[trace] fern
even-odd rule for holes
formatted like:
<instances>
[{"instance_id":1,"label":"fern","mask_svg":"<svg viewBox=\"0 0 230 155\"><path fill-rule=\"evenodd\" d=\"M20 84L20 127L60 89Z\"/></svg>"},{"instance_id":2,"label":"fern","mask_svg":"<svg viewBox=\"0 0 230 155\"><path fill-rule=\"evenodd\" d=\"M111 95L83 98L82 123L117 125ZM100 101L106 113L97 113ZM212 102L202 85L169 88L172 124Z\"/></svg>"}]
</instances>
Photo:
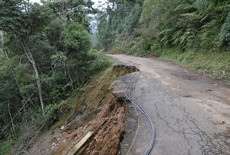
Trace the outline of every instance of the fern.
<instances>
[{"instance_id":1,"label":"fern","mask_svg":"<svg viewBox=\"0 0 230 155\"><path fill-rule=\"evenodd\" d=\"M172 37L173 43L175 45L179 44L180 41L179 40L180 36L183 35L183 31L181 30L179 30L175 32Z\"/></svg>"},{"instance_id":2,"label":"fern","mask_svg":"<svg viewBox=\"0 0 230 155\"><path fill-rule=\"evenodd\" d=\"M220 46L227 46L229 44L230 40L230 13L228 13L228 15L226 19L224 24L222 25L221 30L219 34L220 44Z\"/></svg>"},{"instance_id":3,"label":"fern","mask_svg":"<svg viewBox=\"0 0 230 155\"><path fill-rule=\"evenodd\" d=\"M202 18L201 15L196 13L197 12L193 12L191 13L185 13L180 15L183 17L185 17L190 20L200 20Z\"/></svg>"},{"instance_id":4,"label":"fern","mask_svg":"<svg viewBox=\"0 0 230 155\"><path fill-rule=\"evenodd\" d=\"M172 29L165 29L161 31L158 35L161 39L160 40L161 43L163 43L163 45L169 45L170 44L173 31Z\"/></svg>"},{"instance_id":5,"label":"fern","mask_svg":"<svg viewBox=\"0 0 230 155\"><path fill-rule=\"evenodd\" d=\"M195 9L194 6L188 3L179 3L181 4L177 6L174 10L175 11L185 11Z\"/></svg>"},{"instance_id":6,"label":"fern","mask_svg":"<svg viewBox=\"0 0 230 155\"><path fill-rule=\"evenodd\" d=\"M212 29L216 27L217 27L218 23L219 23L218 20L214 19L212 20L201 27L201 29Z\"/></svg>"}]
</instances>

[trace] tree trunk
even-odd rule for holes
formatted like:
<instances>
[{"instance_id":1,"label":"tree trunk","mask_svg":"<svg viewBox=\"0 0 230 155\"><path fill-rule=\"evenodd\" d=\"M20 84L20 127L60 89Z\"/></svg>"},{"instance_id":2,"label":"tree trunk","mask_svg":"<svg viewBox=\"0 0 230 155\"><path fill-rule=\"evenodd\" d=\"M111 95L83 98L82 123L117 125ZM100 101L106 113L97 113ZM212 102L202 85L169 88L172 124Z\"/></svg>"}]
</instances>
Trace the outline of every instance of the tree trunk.
<instances>
[{"instance_id":1,"label":"tree trunk","mask_svg":"<svg viewBox=\"0 0 230 155\"><path fill-rule=\"evenodd\" d=\"M12 70L13 77L14 75L14 80L16 84L19 91L19 93L22 98L22 99L26 101L26 97L21 93L20 92L20 86L18 81L14 72ZM4 39L2 34L2 50L5 55L6 58L9 62L9 57L7 52L4 48L4 42L3 38ZM29 95L27 95L28 97L29 102L31 103L33 101L31 100ZM24 102L22 102L22 105L24 105Z\"/></svg>"},{"instance_id":2,"label":"tree trunk","mask_svg":"<svg viewBox=\"0 0 230 155\"><path fill-rule=\"evenodd\" d=\"M1 48L3 52L4 50L4 42L3 33L4 32L0 31L1 43Z\"/></svg>"},{"instance_id":3,"label":"tree trunk","mask_svg":"<svg viewBox=\"0 0 230 155\"><path fill-rule=\"evenodd\" d=\"M8 98L8 111L10 118L12 126L12 135L14 139L16 134L16 133L14 124L12 116L10 109L10 105L9 100Z\"/></svg>"},{"instance_id":4,"label":"tree trunk","mask_svg":"<svg viewBox=\"0 0 230 155\"><path fill-rule=\"evenodd\" d=\"M38 92L40 103L41 108L43 116L45 115L44 109L44 105L42 93L41 81L40 80L38 69L36 65L36 63L33 57L32 53L25 42L24 38L20 37L21 36L16 33L18 32L14 32L14 36L19 42L21 46L29 61L32 65L35 75L36 81Z\"/></svg>"},{"instance_id":5,"label":"tree trunk","mask_svg":"<svg viewBox=\"0 0 230 155\"><path fill-rule=\"evenodd\" d=\"M36 81L38 92L40 103L41 108L43 116L44 115L45 115L44 109L44 105L42 93L41 81L40 80L38 69L36 65L36 63L33 57L32 53L28 47L27 46L24 40L22 38L21 44L24 51L29 61L32 65L35 75Z\"/></svg>"},{"instance_id":6,"label":"tree trunk","mask_svg":"<svg viewBox=\"0 0 230 155\"><path fill-rule=\"evenodd\" d=\"M74 91L73 81L70 73L69 69L65 63L64 65L65 71L67 74L68 79L69 78L71 86L72 91Z\"/></svg>"},{"instance_id":7,"label":"tree trunk","mask_svg":"<svg viewBox=\"0 0 230 155\"><path fill-rule=\"evenodd\" d=\"M43 115L45 114L44 111L44 104L43 100L42 91L41 83L38 70L36 64L36 63L33 57L31 52L29 50L28 52L30 53L26 53L27 57L30 61L34 70L36 81L37 86L39 95L39 97L41 108Z\"/></svg>"}]
</instances>

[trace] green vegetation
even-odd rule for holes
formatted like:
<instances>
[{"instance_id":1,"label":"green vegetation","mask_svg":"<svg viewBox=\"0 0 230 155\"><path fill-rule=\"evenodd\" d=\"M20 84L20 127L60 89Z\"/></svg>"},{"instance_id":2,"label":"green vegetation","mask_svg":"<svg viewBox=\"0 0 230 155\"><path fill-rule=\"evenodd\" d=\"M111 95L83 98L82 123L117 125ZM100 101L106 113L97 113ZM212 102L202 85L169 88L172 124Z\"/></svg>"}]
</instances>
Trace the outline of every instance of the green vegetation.
<instances>
[{"instance_id":1,"label":"green vegetation","mask_svg":"<svg viewBox=\"0 0 230 155\"><path fill-rule=\"evenodd\" d=\"M181 64L190 68L206 75L211 76L216 79L220 79L226 81L226 82L230 81L230 71L229 73L230 65L230 53L228 52L221 52L223 53L215 52L210 52L209 54L202 52L198 52L194 50L188 50L185 52L181 52L180 50L172 49L165 49L164 52L160 53L159 57L168 60L172 60L177 63Z\"/></svg>"},{"instance_id":2,"label":"green vegetation","mask_svg":"<svg viewBox=\"0 0 230 155\"><path fill-rule=\"evenodd\" d=\"M104 13L101 13L98 34L99 41L98 46L99 48L103 48L108 51L131 54L142 56L149 55L159 56L165 58L184 64L194 69L211 75L219 79L229 80L230 70L229 52L230 46L230 1L226 0L212 0L214 1L206 0L136 0L132 1L128 0L110 0L111 4Z\"/></svg>"},{"instance_id":3,"label":"green vegetation","mask_svg":"<svg viewBox=\"0 0 230 155\"><path fill-rule=\"evenodd\" d=\"M58 120L66 120L69 116L71 112L71 97L84 91L84 86L90 79L92 75L106 68L109 64L109 62L102 53L96 50L92 50L92 45L91 36L89 32L89 19L88 14L96 13L96 9L92 8L93 3L89 0L64 0L66 1L52 0L42 1L43 4L34 3L33 4L26 0L2 0L0 3L0 81L1 85L0 92L0 144L0 154L5 153L16 141L23 146L29 145L31 141L39 132L49 128L55 123L55 127L61 126Z\"/></svg>"},{"instance_id":4,"label":"green vegetation","mask_svg":"<svg viewBox=\"0 0 230 155\"><path fill-rule=\"evenodd\" d=\"M16 140L12 139L13 138L9 138L3 142L0 147L0 154L2 155L6 154L13 145L17 143Z\"/></svg>"},{"instance_id":5,"label":"green vegetation","mask_svg":"<svg viewBox=\"0 0 230 155\"><path fill-rule=\"evenodd\" d=\"M0 81L1 85L0 90L0 144L0 154L5 154L10 147L17 142L25 146L29 144L32 137L37 136L38 131L47 129L51 127L60 127L63 122L70 117L73 100L74 96L85 91L84 85L89 81L92 75L103 70L109 65L109 61L105 57L102 52L92 48L88 14L93 14L98 12L92 7L93 3L89 0L44 0L42 5L37 3L32 4L26 0L0 0ZM205 74L213 75L215 78L230 81L230 1L228 0L151 0L108 0L110 4L105 12L99 12L98 39L97 49L103 49L116 52L140 55L152 55L167 59L173 60Z\"/></svg>"}]
</instances>

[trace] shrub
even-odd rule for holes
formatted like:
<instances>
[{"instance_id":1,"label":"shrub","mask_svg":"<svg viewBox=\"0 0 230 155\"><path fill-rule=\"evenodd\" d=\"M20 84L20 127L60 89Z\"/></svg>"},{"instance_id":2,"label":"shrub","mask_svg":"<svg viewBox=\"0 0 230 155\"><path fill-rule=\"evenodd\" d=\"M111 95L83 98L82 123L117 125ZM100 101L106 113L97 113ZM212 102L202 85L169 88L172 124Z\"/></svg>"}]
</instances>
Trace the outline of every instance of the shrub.
<instances>
[{"instance_id":1,"label":"shrub","mask_svg":"<svg viewBox=\"0 0 230 155\"><path fill-rule=\"evenodd\" d=\"M90 57L92 61L90 62L92 62L90 68L90 73L92 74L98 71L101 71L105 69L110 65L110 61L109 60L102 51L98 51L94 49L93 49L89 51L88 54Z\"/></svg>"},{"instance_id":2,"label":"shrub","mask_svg":"<svg viewBox=\"0 0 230 155\"><path fill-rule=\"evenodd\" d=\"M7 139L6 141L2 142L1 141L0 150L0 154L2 155L6 154L13 145L16 144L16 140L11 138Z\"/></svg>"}]
</instances>

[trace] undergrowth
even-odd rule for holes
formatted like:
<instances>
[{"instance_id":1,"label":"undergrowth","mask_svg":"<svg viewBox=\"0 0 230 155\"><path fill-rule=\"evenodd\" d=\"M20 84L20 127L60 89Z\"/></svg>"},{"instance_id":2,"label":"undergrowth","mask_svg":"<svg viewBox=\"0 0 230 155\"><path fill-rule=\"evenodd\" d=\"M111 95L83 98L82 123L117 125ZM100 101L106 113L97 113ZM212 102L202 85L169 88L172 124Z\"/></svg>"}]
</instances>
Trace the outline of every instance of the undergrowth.
<instances>
[{"instance_id":1,"label":"undergrowth","mask_svg":"<svg viewBox=\"0 0 230 155\"><path fill-rule=\"evenodd\" d=\"M120 53L118 54L123 53L138 56L152 56L167 60L172 61L178 64L180 64L200 73L204 74L213 78L220 80L222 80L228 83L230 82L230 52L228 51L220 51L222 52L214 51L206 51L202 49L199 50L195 49L187 49L182 51L181 49L177 48L165 48L156 43L152 44L148 43L150 42L145 43L143 39L137 39L127 43L125 46L123 45L119 47L127 50L123 51L116 47L115 47L109 51L109 52L113 54Z\"/></svg>"},{"instance_id":2,"label":"undergrowth","mask_svg":"<svg viewBox=\"0 0 230 155\"><path fill-rule=\"evenodd\" d=\"M185 52L183 52L177 49L163 49L162 52L156 54L160 57L160 58L173 61L175 62L183 65L201 73L212 77L216 79L223 80L227 82L230 82L230 53L228 52L209 52L193 50L188 50Z\"/></svg>"},{"instance_id":3,"label":"undergrowth","mask_svg":"<svg viewBox=\"0 0 230 155\"><path fill-rule=\"evenodd\" d=\"M90 80L81 86L74 90L68 98L59 102L55 104L48 104L45 108L45 115L43 116L37 107L29 108L21 114L21 119L20 123L15 123L15 126L19 129L13 137L9 136L1 141L0 150L0 155L5 154L12 152L18 152L33 143L31 140L35 140L43 131L52 130L60 127L73 115L75 111L76 97L86 91L85 87ZM88 54L93 58L90 66L89 67L90 77L97 76L109 67L111 63L102 52L94 50L90 50Z\"/></svg>"},{"instance_id":4,"label":"undergrowth","mask_svg":"<svg viewBox=\"0 0 230 155\"><path fill-rule=\"evenodd\" d=\"M1 143L0 148L0 155L4 155L7 154L7 153L12 146L17 143L17 140L12 138L10 138L4 141L5 142L0 142Z\"/></svg>"}]
</instances>

